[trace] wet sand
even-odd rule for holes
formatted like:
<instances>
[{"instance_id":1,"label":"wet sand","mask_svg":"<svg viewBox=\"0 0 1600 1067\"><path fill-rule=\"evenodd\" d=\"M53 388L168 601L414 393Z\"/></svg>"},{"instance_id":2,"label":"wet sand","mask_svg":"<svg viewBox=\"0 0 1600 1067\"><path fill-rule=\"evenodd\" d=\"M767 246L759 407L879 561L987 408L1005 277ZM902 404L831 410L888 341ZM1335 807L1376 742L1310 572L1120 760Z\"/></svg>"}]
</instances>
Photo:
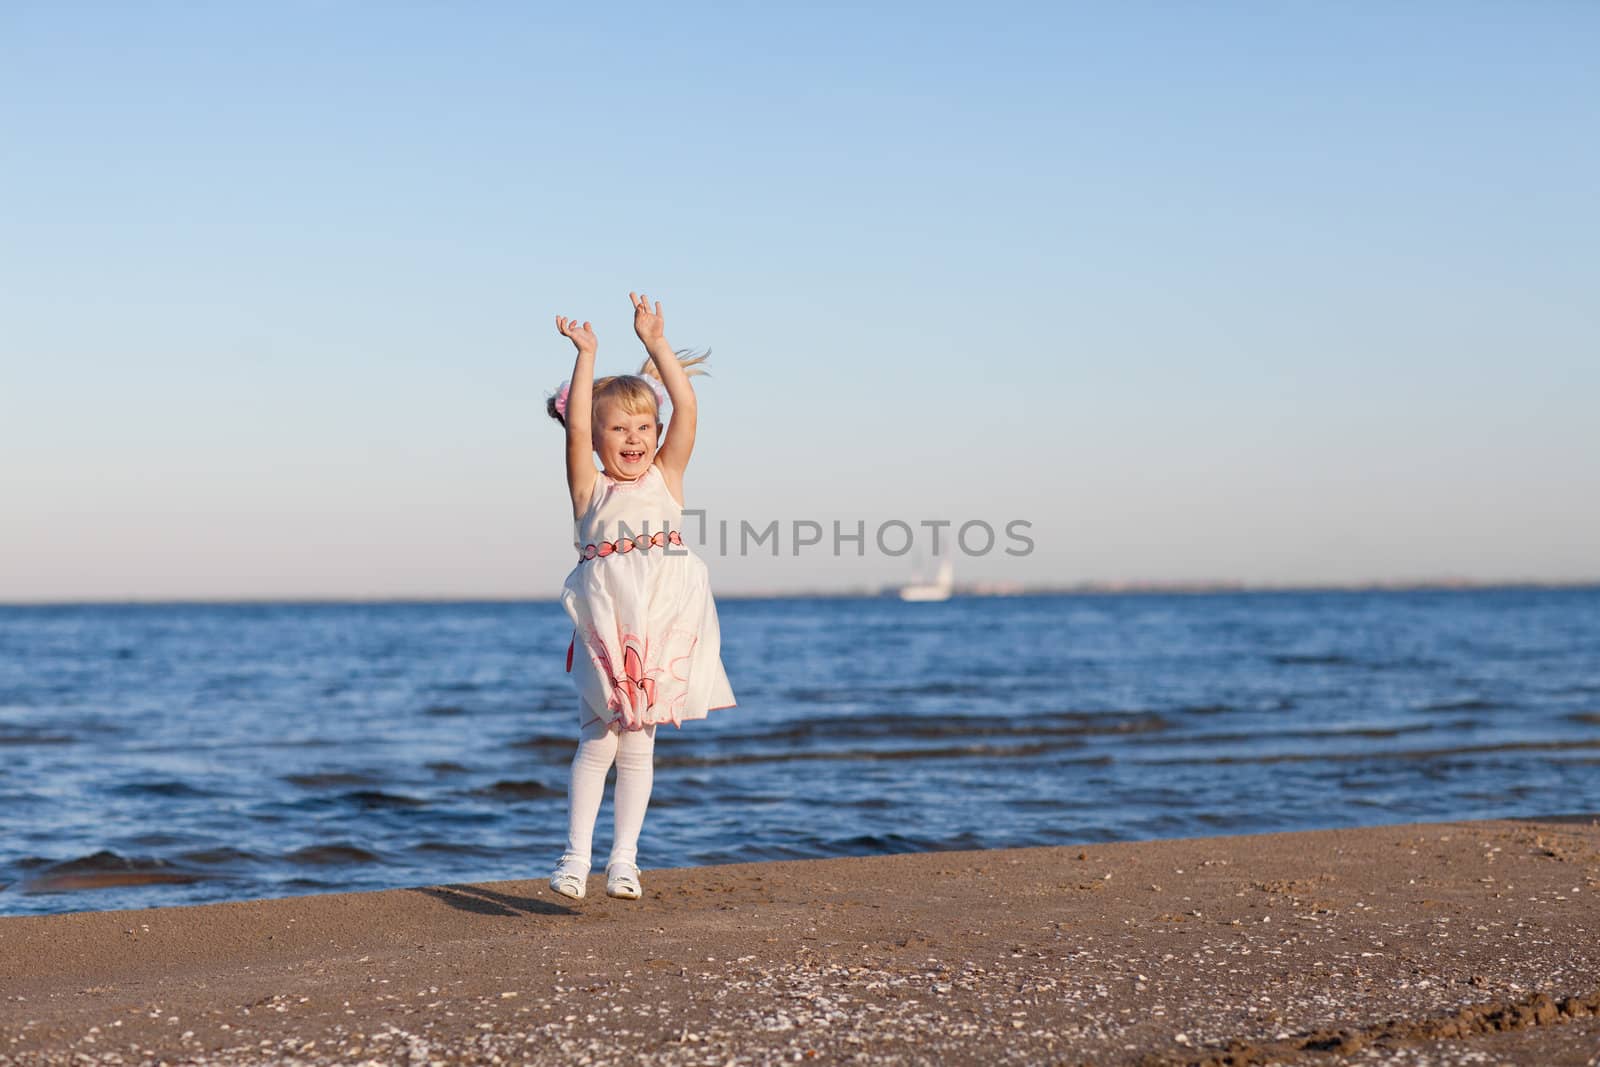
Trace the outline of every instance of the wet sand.
<instances>
[{"instance_id":1,"label":"wet sand","mask_svg":"<svg viewBox=\"0 0 1600 1067\"><path fill-rule=\"evenodd\" d=\"M582 903L554 896L542 879L159 909L0 919L0 1063L615 1063L708 1064L791 1062L1193 1064L1600 1064L1600 819L1583 818L1432 824L1309 833L645 870L642 901L611 900L597 872Z\"/></svg>"}]
</instances>

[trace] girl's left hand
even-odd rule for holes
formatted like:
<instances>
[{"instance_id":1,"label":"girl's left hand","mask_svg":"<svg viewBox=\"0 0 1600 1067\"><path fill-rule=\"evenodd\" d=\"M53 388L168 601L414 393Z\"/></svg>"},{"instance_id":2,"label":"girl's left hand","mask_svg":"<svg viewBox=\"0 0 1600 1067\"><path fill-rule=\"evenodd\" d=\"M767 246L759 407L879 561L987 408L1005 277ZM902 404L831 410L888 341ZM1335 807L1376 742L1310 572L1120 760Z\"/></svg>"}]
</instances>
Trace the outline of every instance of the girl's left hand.
<instances>
[{"instance_id":1,"label":"girl's left hand","mask_svg":"<svg viewBox=\"0 0 1600 1067\"><path fill-rule=\"evenodd\" d=\"M650 301L642 294L636 295L630 291L629 297L635 309L634 324L636 333L642 342L648 345L653 341L661 339L664 333L664 323L659 300L655 303L653 313L650 307Z\"/></svg>"},{"instance_id":2,"label":"girl's left hand","mask_svg":"<svg viewBox=\"0 0 1600 1067\"><path fill-rule=\"evenodd\" d=\"M556 322L559 332L572 341L580 354L586 353L592 356L597 351L597 339L589 322L585 321L580 326L578 320L557 315Z\"/></svg>"}]
</instances>

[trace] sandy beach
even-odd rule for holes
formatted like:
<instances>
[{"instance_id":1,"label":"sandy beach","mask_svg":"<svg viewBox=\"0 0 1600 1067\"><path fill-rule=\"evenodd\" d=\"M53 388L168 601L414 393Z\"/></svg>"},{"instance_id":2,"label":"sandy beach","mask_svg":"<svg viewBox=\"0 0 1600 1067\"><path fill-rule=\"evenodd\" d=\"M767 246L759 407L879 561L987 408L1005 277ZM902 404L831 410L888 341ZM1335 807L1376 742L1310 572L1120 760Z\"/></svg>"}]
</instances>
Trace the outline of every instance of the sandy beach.
<instances>
[{"instance_id":1,"label":"sandy beach","mask_svg":"<svg viewBox=\"0 0 1600 1067\"><path fill-rule=\"evenodd\" d=\"M185 907L0 919L0 1063L126 1063L611 1063L710 1064L787 1062L1139 1064L1597 1064L1600 1054L1600 819L1579 818L1431 824L1289 834L645 870L642 901L611 900L597 872L582 903L555 897L541 878Z\"/></svg>"}]
</instances>

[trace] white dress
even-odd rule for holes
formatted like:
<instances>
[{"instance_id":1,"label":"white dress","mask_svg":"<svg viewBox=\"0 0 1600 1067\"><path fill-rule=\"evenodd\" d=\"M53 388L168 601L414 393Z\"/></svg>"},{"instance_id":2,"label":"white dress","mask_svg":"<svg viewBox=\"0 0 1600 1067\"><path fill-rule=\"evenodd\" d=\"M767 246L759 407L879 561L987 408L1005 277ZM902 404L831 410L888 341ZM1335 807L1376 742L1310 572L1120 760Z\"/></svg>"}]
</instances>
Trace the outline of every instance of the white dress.
<instances>
[{"instance_id":1,"label":"white dress","mask_svg":"<svg viewBox=\"0 0 1600 1067\"><path fill-rule=\"evenodd\" d=\"M577 524L579 561L564 583L562 602L576 629L567 660L580 694L580 727L599 718L612 728L637 730L656 723L705 718L710 710L734 706L735 700L720 657L720 630L705 563L685 546L678 531L683 509L671 494L659 469L653 464L635 481L616 481L600 470L587 510Z\"/></svg>"}]
</instances>

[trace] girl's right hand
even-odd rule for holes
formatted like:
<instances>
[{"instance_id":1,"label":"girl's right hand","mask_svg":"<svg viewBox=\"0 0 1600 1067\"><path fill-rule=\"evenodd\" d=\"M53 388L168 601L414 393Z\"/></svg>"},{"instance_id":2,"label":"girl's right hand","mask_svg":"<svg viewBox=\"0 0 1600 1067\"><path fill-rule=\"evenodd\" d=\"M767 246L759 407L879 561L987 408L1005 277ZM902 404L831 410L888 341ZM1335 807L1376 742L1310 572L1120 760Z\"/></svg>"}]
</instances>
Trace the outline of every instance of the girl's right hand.
<instances>
[{"instance_id":1,"label":"girl's right hand","mask_svg":"<svg viewBox=\"0 0 1600 1067\"><path fill-rule=\"evenodd\" d=\"M576 319L557 315L556 320L558 331L572 341L579 353L593 355L597 349L597 340L590 323L586 321L579 325Z\"/></svg>"}]
</instances>

